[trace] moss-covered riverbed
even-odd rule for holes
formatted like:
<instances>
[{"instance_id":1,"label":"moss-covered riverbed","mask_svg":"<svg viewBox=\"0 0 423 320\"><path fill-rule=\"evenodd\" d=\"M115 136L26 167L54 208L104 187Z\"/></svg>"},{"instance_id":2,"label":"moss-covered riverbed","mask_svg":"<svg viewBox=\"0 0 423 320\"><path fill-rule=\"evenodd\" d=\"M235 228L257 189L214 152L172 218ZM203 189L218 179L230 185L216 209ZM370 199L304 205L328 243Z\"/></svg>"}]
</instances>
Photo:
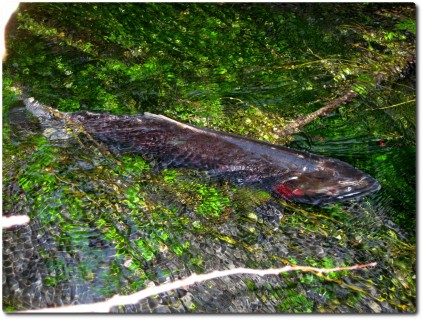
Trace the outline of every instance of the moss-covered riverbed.
<instances>
[{"instance_id":1,"label":"moss-covered riverbed","mask_svg":"<svg viewBox=\"0 0 423 320\"><path fill-rule=\"evenodd\" d=\"M416 22L414 4L282 4L247 4L23 3L12 18L7 30L7 57L3 66L3 215L29 215L30 224L3 230L3 307L5 312L102 301L116 294L128 294L147 287L201 273L238 267L275 268L290 264L329 268L377 262L376 267L334 273L292 272L274 276L233 276L212 280L142 300L138 304L112 308L112 312L138 312L387 313L416 312L416 192L416 120L414 67ZM30 97L65 112L85 110L121 114L151 113L162 114L187 123L225 131L341 159L374 176L382 185L381 191L363 199L319 207L284 202L263 191L208 178L204 173L186 169L157 170L154 161L137 155L112 153L89 136L75 131L70 139L53 141L22 108L22 96ZM351 91L355 93L352 100L287 135L284 128Z\"/></svg>"}]
</instances>

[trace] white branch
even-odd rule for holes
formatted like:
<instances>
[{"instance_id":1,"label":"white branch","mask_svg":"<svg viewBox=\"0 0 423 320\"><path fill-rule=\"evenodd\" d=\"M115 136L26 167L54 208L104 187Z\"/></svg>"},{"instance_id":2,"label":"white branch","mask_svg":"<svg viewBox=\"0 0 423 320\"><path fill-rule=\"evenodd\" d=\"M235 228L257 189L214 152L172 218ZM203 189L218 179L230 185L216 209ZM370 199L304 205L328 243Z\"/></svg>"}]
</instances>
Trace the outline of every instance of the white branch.
<instances>
[{"instance_id":1,"label":"white branch","mask_svg":"<svg viewBox=\"0 0 423 320\"><path fill-rule=\"evenodd\" d=\"M16 215L12 216L2 216L1 219L1 224L3 228L9 228L13 226L25 225L26 224L30 221L30 218L26 215Z\"/></svg>"},{"instance_id":2,"label":"white branch","mask_svg":"<svg viewBox=\"0 0 423 320\"><path fill-rule=\"evenodd\" d=\"M347 270L361 269L363 268L376 266L377 263L372 263L347 267L339 267L327 269L323 268L318 268L306 266L286 266L282 268L260 270L256 269L242 268L238 268L220 271L214 271L210 273L197 275L198 274L193 274L187 278L158 286L144 289L130 295L124 296L116 295L106 301L97 303L68 306L53 308L48 308L24 311L22 312L37 313L104 313L109 313L112 307L138 303L139 301L148 297L194 284L200 282L216 278L238 274L250 274L262 276L267 275L277 275L283 272L288 272L297 270L306 272L310 271L320 273L326 273Z\"/></svg>"}]
</instances>

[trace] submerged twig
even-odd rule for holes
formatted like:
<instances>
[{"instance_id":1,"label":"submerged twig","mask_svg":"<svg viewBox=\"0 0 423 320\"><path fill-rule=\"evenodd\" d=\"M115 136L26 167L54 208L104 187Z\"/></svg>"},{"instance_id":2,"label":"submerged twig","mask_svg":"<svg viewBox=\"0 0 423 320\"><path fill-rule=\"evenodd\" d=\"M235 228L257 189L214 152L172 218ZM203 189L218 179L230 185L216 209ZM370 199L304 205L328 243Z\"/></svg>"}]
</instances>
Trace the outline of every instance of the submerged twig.
<instances>
[{"instance_id":1,"label":"submerged twig","mask_svg":"<svg viewBox=\"0 0 423 320\"><path fill-rule=\"evenodd\" d=\"M1 221L2 228L10 228L14 226L20 226L25 225L29 223L30 219L27 215L13 215L11 216L2 216Z\"/></svg>"},{"instance_id":2,"label":"submerged twig","mask_svg":"<svg viewBox=\"0 0 423 320\"><path fill-rule=\"evenodd\" d=\"M381 110L386 109L393 108L406 104L416 102L416 99L412 99L412 100L405 101L400 103L384 107L372 109L366 109L366 111L375 110Z\"/></svg>"},{"instance_id":3,"label":"submerged twig","mask_svg":"<svg viewBox=\"0 0 423 320\"><path fill-rule=\"evenodd\" d=\"M375 69L374 73L370 75L370 81L362 82L362 81L353 83L345 93L321 108L309 114L300 116L291 123L285 127L281 133L282 136L292 134L298 132L298 129L308 124L314 120L325 115L343 105L349 102L353 99L362 94L357 88L357 86L363 86L368 88L375 87L380 87L383 82L390 81L400 78L403 73L412 65L416 63L415 49L413 47L403 56L399 59L395 60L395 64L391 61L380 63L380 68ZM370 50L357 44L362 50L368 51L373 57L366 56L367 60L376 63L386 55L383 54L376 51L378 50ZM310 49L308 51L320 60L305 63L295 66L291 66L292 70L294 68L303 67L308 64L312 64L318 62L329 61L329 59L325 59L319 56ZM402 103L395 105L378 109L385 109L401 105ZM403 102L406 103L411 102L414 100ZM362 64L360 68L365 67Z\"/></svg>"},{"instance_id":4,"label":"submerged twig","mask_svg":"<svg viewBox=\"0 0 423 320\"><path fill-rule=\"evenodd\" d=\"M295 121L285 127L281 135L285 135L295 133L299 128L304 126L308 124L317 118L325 115L337 108L349 102L354 98L358 96L357 92L350 89L347 93L331 102L323 107L311 113L304 116L301 116Z\"/></svg>"},{"instance_id":5,"label":"submerged twig","mask_svg":"<svg viewBox=\"0 0 423 320\"><path fill-rule=\"evenodd\" d=\"M23 312L52 313L67 313L71 312L78 313L108 313L112 307L138 303L142 299L172 290L186 287L193 284L221 277L239 274L250 274L262 276L267 275L277 275L283 272L299 271L308 272L327 273L339 271L361 269L369 267L374 267L378 263L371 263L346 267L324 268L319 268L307 266L293 266L289 265L282 268L268 269L263 270L246 268L238 268L227 270L215 271L205 274L194 274L184 279L165 284L155 287L151 287L126 296L116 295L106 301L97 303L68 306L53 308L46 308L34 310L28 310Z\"/></svg>"}]
</instances>

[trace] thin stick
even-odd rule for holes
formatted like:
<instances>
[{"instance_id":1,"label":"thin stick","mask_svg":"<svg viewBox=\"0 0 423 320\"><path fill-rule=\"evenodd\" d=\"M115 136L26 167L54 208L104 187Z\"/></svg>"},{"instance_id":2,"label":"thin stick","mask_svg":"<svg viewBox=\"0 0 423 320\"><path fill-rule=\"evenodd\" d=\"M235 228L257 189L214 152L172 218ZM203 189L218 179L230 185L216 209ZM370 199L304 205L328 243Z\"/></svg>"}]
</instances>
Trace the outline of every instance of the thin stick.
<instances>
[{"instance_id":1,"label":"thin stick","mask_svg":"<svg viewBox=\"0 0 423 320\"><path fill-rule=\"evenodd\" d=\"M2 216L1 218L1 222L2 228L10 228L14 226L19 226L24 225L29 223L30 219L27 215L14 215L10 216Z\"/></svg>"},{"instance_id":2,"label":"thin stick","mask_svg":"<svg viewBox=\"0 0 423 320\"><path fill-rule=\"evenodd\" d=\"M406 104L416 102L416 99L411 99L413 100L410 100L396 104L390 106L378 108L372 109L366 109L366 111L380 110L392 108L400 106Z\"/></svg>"},{"instance_id":3,"label":"thin stick","mask_svg":"<svg viewBox=\"0 0 423 320\"><path fill-rule=\"evenodd\" d=\"M347 267L339 267L327 269L325 268L318 268L307 266L286 266L282 268L268 269L263 270L244 268L237 268L228 270L216 271L205 274L194 274L184 279L165 284L155 287L151 287L126 296L116 295L109 299L103 302L60 307L56 308L48 308L23 311L30 313L109 313L112 307L138 303L141 300L151 296L191 285L216 278L238 274L250 274L262 276L267 275L277 275L283 272L300 271L306 272L311 271L319 273L326 273L347 270L353 270L376 266L376 262L366 264Z\"/></svg>"},{"instance_id":4,"label":"thin stick","mask_svg":"<svg viewBox=\"0 0 423 320\"><path fill-rule=\"evenodd\" d=\"M295 121L285 127L283 131L280 135L282 136L292 134L298 131L299 128L303 127L318 118L327 114L332 111L349 102L353 99L360 95L359 93L351 89L352 85L349 90L344 94L316 111L306 115L298 117ZM383 81L387 81L391 77L398 77L402 71L415 62L415 54L409 54L407 58L394 68L390 68L396 71L392 71L385 73L381 72L374 76L374 86L380 86ZM396 105L383 108L378 109L385 109L397 106L401 104ZM313 61L309 63L316 62ZM370 84L367 84L368 87ZM404 103L408 103L408 101Z\"/></svg>"},{"instance_id":5,"label":"thin stick","mask_svg":"<svg viewBox=\"0 0 423 320\"><path fill-rule=\"evenodd\" d=\"M335 109L349 102L354 98L358 96L358 93L350 89L347 93L331 102L323 107L311 113L304 116L299 117L296 121L286 126L283 131L282 135L293 134L297 129L302 127L319 117L323 116Z\"/></svg>"}]
</instances>

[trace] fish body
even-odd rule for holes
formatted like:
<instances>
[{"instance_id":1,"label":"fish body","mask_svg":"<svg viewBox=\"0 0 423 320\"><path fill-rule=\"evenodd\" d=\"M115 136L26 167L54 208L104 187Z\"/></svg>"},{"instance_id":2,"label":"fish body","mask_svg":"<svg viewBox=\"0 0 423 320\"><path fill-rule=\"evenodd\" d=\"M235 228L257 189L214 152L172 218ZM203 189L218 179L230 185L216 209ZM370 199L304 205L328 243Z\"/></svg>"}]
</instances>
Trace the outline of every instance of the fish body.
<instances>
[{"instance_id":1,"label":"fish body","mask_svg":"<svg viewBox=\"0 0 423 320\"><path fill-rule=\"evenodd\" d=\"M341 202L360 197L380 189L380 184L369 175L342 161L237 135L184 124L164 116L147 113L135 116L102 114L87 112L62 113L72 122L82 126L93 137L115 150L153 156L164 167L184 167L206 171L211 175L226 177L237 182L260 186L287 200L316 205L332 202ZM27 109L34 108L34 101L26 101ZM46 116L48 110L36 112Z\"/></svg>"}]
</instances>

